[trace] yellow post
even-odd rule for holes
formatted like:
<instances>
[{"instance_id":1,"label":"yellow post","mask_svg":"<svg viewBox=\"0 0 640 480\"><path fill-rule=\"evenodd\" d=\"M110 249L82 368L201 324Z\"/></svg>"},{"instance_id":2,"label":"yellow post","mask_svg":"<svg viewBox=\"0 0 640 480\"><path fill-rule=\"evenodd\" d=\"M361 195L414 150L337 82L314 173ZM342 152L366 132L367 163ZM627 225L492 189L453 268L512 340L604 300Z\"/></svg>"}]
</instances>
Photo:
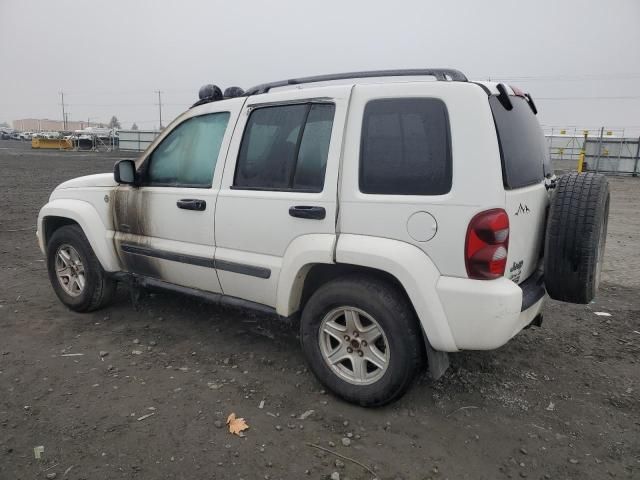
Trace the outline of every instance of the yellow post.
<instances>
[{"instance_id":1,"label":"yellow post","mask_svg":"<svg viewBox=\"0 0 640 480\"><path fill-rule=\"evenodd\" d=\"M578 173L581 173L583 168L584 161L584 157L585 155L583 150L581 153L580 151L577 168Z\"/></svg>"},{"instance_id":2,"label":"yellow post","mask_svg":"<svg viewBox=\"0 0 640 480\"><path fill-rule=\"evenodd\" d=\"M586 153L586 145L588 134L588 130L584 130L583 132L584 138L582 148L580 152L578 161L577 170L580 174L583 171L585 155Z\"/></svg>"}]
</instances>

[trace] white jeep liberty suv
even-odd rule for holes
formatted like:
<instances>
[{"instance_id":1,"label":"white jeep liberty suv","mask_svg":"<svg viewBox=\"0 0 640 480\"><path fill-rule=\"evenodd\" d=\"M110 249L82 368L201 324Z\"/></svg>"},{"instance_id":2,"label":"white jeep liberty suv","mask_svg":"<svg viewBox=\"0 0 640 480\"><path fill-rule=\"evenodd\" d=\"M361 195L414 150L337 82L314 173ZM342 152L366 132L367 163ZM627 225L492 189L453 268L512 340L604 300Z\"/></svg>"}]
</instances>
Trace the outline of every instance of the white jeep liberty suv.
<instances>
[{"instance_id":1,"label":"white jeep liberty suv","mask_svg":"<svg viewBox=\"0 0 640 480\"><path fill-rule=\"evenodd\" d=\"M609 193L606 178L591 173L554 176L531 96L504 84L468 81L462 73L448 68L362 72L295 79L261 85L246 91L234 86L224 92L212 84L201 89L199 102L173 121L136 161L120 160L113 173L76 178L59 185L39 213L37 235L53 288L63 304L78 312L104 307L112 298L118 281L144 287L165 288L216 301L255 307L287 318L299 314L301 343L310 368L324 385L344 399L366 406L384 405L402 395L425 360L436 379L448 368L448 351L497 349L529 324L539 325L545 294L562 301L588 303L597 292L607 227Z\"/></svg>"}]
</instances>

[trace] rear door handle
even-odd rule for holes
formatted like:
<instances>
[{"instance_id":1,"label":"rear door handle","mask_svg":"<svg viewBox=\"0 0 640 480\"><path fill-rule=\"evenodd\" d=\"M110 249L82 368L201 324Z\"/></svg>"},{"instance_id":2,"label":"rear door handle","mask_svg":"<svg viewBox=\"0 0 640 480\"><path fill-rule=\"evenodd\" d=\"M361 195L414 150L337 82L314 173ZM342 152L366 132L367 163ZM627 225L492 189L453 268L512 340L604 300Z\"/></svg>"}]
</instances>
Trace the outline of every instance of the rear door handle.
<instances>
[{"instance_id":1,"label":"rear door handle","mask_svg":"<svg viewBox=\"0 0 640 480\"><path fill-rule=\"evenodd\" d=\"M190 210L204 211L206 208L206 201L198 199L182 199L177 201L178 208Z\"/></svg>"},{"instance_id":2,"label":"rear door handle","mask_svg":"<svg viewBox=\"0 0 640 480\"><path fill-rule=\"evenodd\" d=\"M293 217L308 219L321 220L326 217L326 211L324 207L314 206L293 206L289 208L289 214Z\"/></svg>"}]
</instances>

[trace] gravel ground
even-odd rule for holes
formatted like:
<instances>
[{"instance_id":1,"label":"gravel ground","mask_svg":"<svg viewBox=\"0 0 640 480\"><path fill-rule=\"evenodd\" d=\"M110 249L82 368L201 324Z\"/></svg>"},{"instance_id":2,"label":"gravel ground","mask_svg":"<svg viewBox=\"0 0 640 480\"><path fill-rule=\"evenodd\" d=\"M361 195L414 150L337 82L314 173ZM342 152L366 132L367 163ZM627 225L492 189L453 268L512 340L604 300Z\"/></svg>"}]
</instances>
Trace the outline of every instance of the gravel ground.
<instances>
[{"instance_id":1,"label":"gravel ground","mask_svg":"<svg viewBox=\"0 0 640 480\"><path fill-rule=\"evenodd\" d=\"M49 285L43 260L36 244L34 222L53 187L70 177L111 170L116 154L33 151L18 142L0 141L0 347L0 480L40 478L94 479L371 479L375 476L353 460L360 462L382 479L497 479L501 478L570 479L640 478L640 294L640 264L637 241L640 230L640 178L611 178L612 206L603 282L597 302L584 306L548 302L543 327L525 330L499 351L452 354L452 366L444 378L434 382L425 374L400 401L382 409L365 409L349 405L325 392L304 365L294 325L243 310L221 307L167 293L147 294L135 308L123 287L111 308L85 315L69 312L57 299ZM231 411L245 418L250 427L243 438L229 434L223 424ZM33 458L36 446L45 447L40 459Z\"/></svg>"}]
</instances>

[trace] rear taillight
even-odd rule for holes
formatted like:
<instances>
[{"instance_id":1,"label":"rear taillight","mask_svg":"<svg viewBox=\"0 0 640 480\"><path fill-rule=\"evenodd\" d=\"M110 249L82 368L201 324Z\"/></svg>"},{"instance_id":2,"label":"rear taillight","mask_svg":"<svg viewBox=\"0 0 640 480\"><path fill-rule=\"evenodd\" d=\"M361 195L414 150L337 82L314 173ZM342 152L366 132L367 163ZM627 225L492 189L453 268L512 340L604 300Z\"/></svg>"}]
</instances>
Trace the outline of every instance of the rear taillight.
<instances>
[{"instance_id":1,"label":"rear taillight","mask_svg":"<svg viewBox=\"0 0 640 480\"><path fill-rule=\"evenodd\" d=\"M478 279L494 279L504 275L507 259L509 235L509 221L507 213L502 209L492 209L480 213L473 217L468 227L465 245L465 259L466 267L469 278Z\"/></svg>"}]
</instances>

